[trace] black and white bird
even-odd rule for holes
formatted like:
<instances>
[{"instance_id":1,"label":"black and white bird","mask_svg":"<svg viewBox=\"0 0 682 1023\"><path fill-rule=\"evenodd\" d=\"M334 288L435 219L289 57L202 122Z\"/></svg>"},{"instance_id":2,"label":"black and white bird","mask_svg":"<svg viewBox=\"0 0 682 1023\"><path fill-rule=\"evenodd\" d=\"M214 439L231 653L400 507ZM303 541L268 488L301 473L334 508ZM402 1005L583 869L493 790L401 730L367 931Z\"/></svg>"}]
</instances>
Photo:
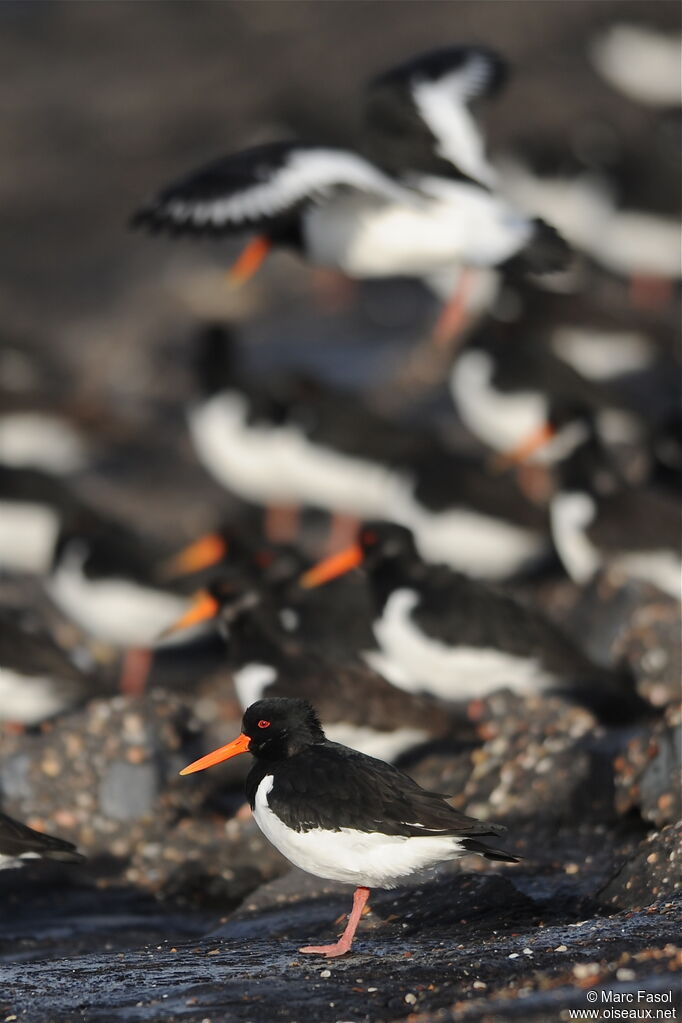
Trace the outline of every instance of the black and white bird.
<instances>
[{"instance_id":1,"label":"black and white bird","mask_svg":"<svg viewBox=\"0 0 682 1023\"><path fill-rule=\"evenodd\" d=\"M649 487L628 485L594 431L587 425L585 439L557 468L557 486L549 507L555 546L569 576L579 585L588 583L601 568L609 566L629 577L646 580L677 599L682 598L682 528L679 500L666 493Z\"/></svg>"},{"instance_id":2,"label":"black and white bird","mask_svg":"<svg viewBox=\"0 0 682 1023\"><path fill-rule=\"evenodd\" d=\"M594 664L565 634L536 610L517 601L512 595L487 583L454 572L444 566L427 565L419 558L410 532L401 526L370 522L362 528L356 544L318 564L301 578L302 585L313 588L361 564L367 573L376 605L372 628L380 652L368 655L369 662L395 685L413 692L426 692L449 701L469 701L506 688L518 693L554 692L586 705L605 721L627 720L648 713L648 704L637 695L633 679L626 669L609 669Z\"/></svg>"},{"instance_id":3,"label":"black and white bird","mask_svg":"<svg viewBox=\"0 0 682 1023\"><path fill-rule=\"evenodd\" d=\"M328 740L310 703L302 699L268 699L255 702L244 715L240 737L188 766L180 774L190 774L249 751L256 761L246 781L246 792L257 824L272 844L295 865L319 877L355 885L353 909L342 937L333 945L305 946L298 951L332 958L349 953L362 912L372 888L393 888L421 871L471 851L490 859L516 863L515 856L488 844L504 830L499 826L469 817L452 808L442 795L428 792L395 767Z\"/></svg>"},{"instance_id":4,"label":"black and white bird","mask_svg":"<svg viewBox=\"0 0 682 1023\"><path fill-rule=\"evenodd\" d=\"M31 727L58 715L82 702L97 691L95 686L73 660L44 633L30 630L8 613L3 611L0 615L0 720Z\"/></svg>"},{"instance_id":5,"label":"black and white bird","mask_svg":"<svg viewBox=\"0 0 682 1023\"><path fill-rule=\"evenodd\" d=\"M69 863L79 863L84 861L85 857L79 853L73 843L35 830L0 812L0 870L10 868L18 867L30 860L43 859Z\"/></svg>"},{"instance_id":6,"label":"black and white bird","mask_svg":"<svg viewBox=\"0 0 682 1023\"><path fill-rule=\"evenodd\" d=\"M273 245L291 247L314 265L339 270L351 277L364 278L409 275L428 278L456 267L492 267L514 260L533 272L556 269L566 263L567 247L552 228L512 205L493 189L493 172L485 156L481 132L471 113L471 103L495 91L501 80L501 59L481 47L455 47L423 55L377 79L368 92L368 135L374 141L372 159L354 151L293 140L269 143L222 158L166 187L133 216L133 225L175 234L222 235L249 232L257 234L232 271L238 280L253 273Z\"/></svg>"},{"instance_id":7,"label":"black and white bird","mask_svg":"<svg viewBox=\"0 0 682 1023\"><path fill-rule=\"evenodd\" d=\"M411 426L409 430L371 411L358 397L309 380L293 378L265 383L242 370L235 341L223 325L207 325L200 337L200 379L204 393L189 411L190 432L199 459L219 482L245 500L272 505L305 505L359 518L380 518L398 522L412 529L419 551L427 560L443 562L477 577L504 578L519 574L542 560L548 549L548 528L543 512L526 499L514 483L488 471L482 459L454 453L428 431Z\"/></svg>"},{"instance_id":8,"label":"black and white bird","mask_svg":"<svg viewBox=\"0 0 682 1023\"><path fill-rule=\"evenodd\" d=\"M487 447L516 459L550 464L567 455L584 436L583 418L590 413L609 439L635 439L644 429L639 416L607 381L582 375L568 359L560 357L547 342L551 332L545 322L536 320L531 307L529 315L511 323L485 321L456 355L450 372L449 387L457 412L468 430Z\"/></svg>"},{"instance_id":9,"label":"black and white bird","mask_svg":"<svg viewBox=\"0 0 682 1023\"><path fill-rule=\"evenodd\" d=\"M447 706L429 697L408 693L393 686L361 659L343 635L339 635L333 649L327 650L324 637L304 628L287 631L281 621L297 614L293 609L277 603L260 588L232 579L215 582L187 615L191 624L212 618L225 642L225 660L231 671L236 693L243 710L261 698L292 697L314 700L325 731L331 739L373 756L392 762L407 751L432 739L448 737L469 742L475 738L471 723L463 715L456 719Z\"/></svg>"}]
</instances>

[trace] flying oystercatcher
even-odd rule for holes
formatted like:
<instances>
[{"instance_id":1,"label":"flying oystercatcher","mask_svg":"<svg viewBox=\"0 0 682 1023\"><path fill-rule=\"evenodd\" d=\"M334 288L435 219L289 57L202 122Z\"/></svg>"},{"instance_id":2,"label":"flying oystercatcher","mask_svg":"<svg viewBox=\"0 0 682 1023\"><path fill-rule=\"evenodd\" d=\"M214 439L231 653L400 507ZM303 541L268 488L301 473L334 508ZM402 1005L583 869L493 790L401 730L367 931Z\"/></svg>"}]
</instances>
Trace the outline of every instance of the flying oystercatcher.
<instances>
[{"instance_id":1,"label":"flying oystercatcher","mask_svg":"<svg viewBox=\"0 0 682 1023\"><path fill-rule=\"evenodd\" d=\"M35 830L0 812L0 869L4 869L21 866L24 861L35 859L47 859L56 861L76 863L85 861L85 857L79 853L73 843Z\"/></svg>"},{"instance_id":2,"label":"flying oystercatcher","mask_svg":"<svg viewBox=\"0 0 682 1023\"><path fill-rule=\"evenodd\" d=\"M318 564L301 578L303 585L311 588L363 564L375 599L375 618L371 625L380 649L379 656L370 655L369 661L392 683L413 692L427 692L451 701L472 700L506 688L518 693L544 691L557 692L585 704L605 721L627 720L651 712L648 704L637 695L632 677L625 669L609 669L594 664L555 626L537 611L492 585L454 572L443 566L425 565L419 557L409 530L384 523L367 523L361 530L356 544Z\"/></svg>"},{"instance_id":3,"label":"flying oystercatcher","mask_svg":"<svg viewBox=\"0 0 682 1023\"><path fill-rule=\"evenodd\" d=\"M628 576L645 580L680 600L682 596L682 569L679 500L646 486L635 487L627 484L592 427L587 424L585 440L556 468L557 486L549 507L554 543L567 572L577 584L586 584L602 566L610 566Z\"/></svg>"},{"instance_id":4,"label":"flying oystercatcher","mask_svg":"<svg viewBox=\"0 0 682 1023\"><path fill-rule=\"evenodd\" d=\"M493 189L494 174L485 156L480 130L470 111L473 102L495 92L503 77L501 58L483 47L455 47L425 54L379 77L368 90L367 123L373 159L357 152L305 142L285 141L268 143L219 159L162 190L133 216L132 225L169 233L219 236L256 231L256 235L233 268L233 279L241 281L254 273L273 245L291 247L313 265L340 270L349 277L364 278L409 275L426 278L460 267L488 267L513 263L534 273L563 267L569 249L552 227L516 208ZM460 290L452 301L458 309L463 301Z\"/></svg>"},{"instance_id":5,"label":"flying oystercatcher","mask_svg":"<svg viewBox=\"0 0 682 1023\"><path fill-rule=\"evenodd\" d=\"M393 888L424 869L469 852L477 852L490 859L517 863L515 856L487 844L504 830L500 826L468 817L452 808L442 795L426 791L393 766L327 740L314 709L305 699L279 699L258 700L244 714L241 736L179 772L184 775L210 767L238 754L250 752L257 760L246 780L246 792L257 823L270 842L293 864L317 876L355 885L353 908L343 935L335 944L302 947L299 951L334 958L349 952L371 888Z\"/></svg>"}]
</instances>

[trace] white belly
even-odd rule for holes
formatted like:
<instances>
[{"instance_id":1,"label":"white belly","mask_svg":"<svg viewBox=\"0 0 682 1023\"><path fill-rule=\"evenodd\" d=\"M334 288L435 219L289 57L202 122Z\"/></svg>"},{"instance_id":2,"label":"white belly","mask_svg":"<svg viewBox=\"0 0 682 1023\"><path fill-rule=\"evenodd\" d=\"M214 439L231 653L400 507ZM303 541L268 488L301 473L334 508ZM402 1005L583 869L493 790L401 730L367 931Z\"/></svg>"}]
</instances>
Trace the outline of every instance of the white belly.
<instances>
[{"instance_id":1,"label":"white belly","mask_svg":"<svg viewBox=\"0 0 682 1023\"><path fill-rule=\"evenodd\" d=\"M0 461L8 465L33 467L54 473L66 473L78 470L86 463L86 446L82 438L70 424L60 417L44 413L13 413L0 417Z\"/></svg>"},{"instance_id":2,"label":"white belly","mask_svg":"<svg viewBox=\"0 0 682 1023\"><path fill-rule=\"evenodd\" d=\"M57 514L45 505L11 501L0 499L0 567L16 571L42 574L49 570L59 530L59 520Z\"/></svg>"},{"instance_id":3,"label":"white belly","mask_svg":"<svg viewBox=\"0 0 682 1023\"><path fill-rule=\"evenodd\" d=\"M596 510L594 502L588 494L580 492L561 492L552 499L550 513L552 533L556 549L567 573L577 584L581 585L589 581L600 566L601 560L598 552L587 536L586 531L594 516Z\"/></svg>"},{"instance_id":4,"label":"white belly","mask_svg":"<svg viewBox=\"0 0 682 1023\"><path fill-rule=\"evenodd\" d=\"M472 433L491 448L503 452L512 449L546 424L548 412L546 400L542 394L533 392L502 393L492 386L493 362L488 353L477 350L465 351L455 361L450 378L450 389L457 409L464 423Z\"/></svg>"},{"instance_id":5,"label":"white belly","mask_svg":"<svg viewBox=\"0 0 682 1023\"><path fill-rule=\"evenodd\" d=\"M31 727L61 712L67 702L49 677L28 677L7 668L0 667L0 719Z\"/></svg>"},{"instance_id":6,"label":"white belly","mask_svg":"<svg viewBox=\"0 0 682 1023\"><path fill-rule=\"evenodd\" d=\"M417 837L387 836L376 833L367 833L347 828L334 832L317 829L305 832L297 832L287 827L269 807L267 797L273 786L273 776L266 776L259 785L255 798L254 815L256 822L266 837L290 862L315 876L366 887L393 888L402 880L417 872L463 852L460 842L454 837Z\"/></svg>"},{"instance_id":7,"label":"white belly","mask_svg":"<svg viewBox=\"0 0 682 1023\"><path fill-rule=\"evenodd\" d=\"M413 205L370 201L353 197L311 209L305 219L304 228L311 261L320 265L337 267L351 277L377 277L395 275L426 275L458 262L476 266L492 266L510 257L525 243L531 233L527 219L518 215L495 197L477 187L432 179L423 179L420 183L429 188L429 195Z\"/></svg>"},{"instance_id":8,"label":"white belly","mask_svg":"<svg viewBox=\"0 0 682 1023\"><path fill-rule=\"evenodd\" d=\"M382 669L392 683L409 691L426 691L445 699L458 701L484 697L495 691L506 688L518 693L533 692L556 683L555 677L544 670L536 658L516 656L491 648L467 646L450 647L424 634L413 622L411 613L418 601L417 593L406 588L395 591L386 603L382 616L374 624L374 634L383 654Z\"/></svg>"},{"instance_id":9,"label":"white belly","mask_svg":"<svg viewBox=\"0 0 682 1023\"><path fill-rule=\"evenodd\" d=\"M146 647L154 644L160 633L179 619L186 610L186 601L179 597L139 585L124 579L90 580L83 575L82 568L83 556L75 550L72 555L66 554L57 569L48 580L46 586L49 594L61 611L87 633L105 642L120 646Z\"/></svg>"},{"instance_id":10,"label":"white belly","mask_svg":"<svg viewBox=\"0 0 682 1023\"><path fill-rule=\"evenodd\" d=\"M455 508L441 512L428 512L412 501L397 505L393 520L411 529L420 555L428 562L446 564L456 570L478 578L502 579L516 574L539 559L548 549L544 538L536 532L469 509Z\"/></svg>"},{"instance_id":11,"label":"white belly","mask_svg":"<svg viewBox=\"0 0 682 1023\"><path fill-rule=\"evenodd\" d=\"M682 597L682 567L679 550L668 550L663 549L644 552L623 553L610 562L616 570L621 571L624 575L649 582L679 601Z\"/></svg>"},{"instance_id":12,"label":"white belly","mask_svg":"<svg viewBox=\"0 0 682 1023\"><path fill-rule=\"evenodd\" d=\"M341 722L330 724L322 721L325 733L330 740L349 747L366 755L392 763L402 754L428 740L429 734L423 729L405 727L387 731L379 731L367 726L362 726Z\"/></svg>"},{"instance_id":13,"label":"white belly","mask_svg":"<svg viewBox=\"0 0 682 1023\"><path fill-rule=\"evenodd\" d=\"M391 470L362 459L344 455L311 443L301 431L292 427L257 426L246 422L247 402L238 394L223 392L190 412L190 428L196 450L202 462L220 483L246 499L261 503L304 504L363 517L385 517L401 485L400 477Z\"/></svg>"}]
</instances>

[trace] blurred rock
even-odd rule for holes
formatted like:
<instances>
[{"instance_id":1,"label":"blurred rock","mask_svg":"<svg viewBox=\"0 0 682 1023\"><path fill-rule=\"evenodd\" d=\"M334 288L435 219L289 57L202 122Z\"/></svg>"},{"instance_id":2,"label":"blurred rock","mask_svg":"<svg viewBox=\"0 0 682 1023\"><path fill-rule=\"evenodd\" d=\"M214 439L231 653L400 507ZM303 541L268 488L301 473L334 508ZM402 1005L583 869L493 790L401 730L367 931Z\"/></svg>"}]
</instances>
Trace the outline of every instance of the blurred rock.
<instances>
[{"instance_id":1,"label":"blurred rock","mask_svg":"<svg viewBox=\"0 0 682 1023\"><path fill-rule=\"evenodd\" d=\"M630 741L623 752L615 759L616 807L619 813L624 814L634 809L638 810L644 818L659 827L679 820L682 815L682 796L679 771L682 760L682 712L679 706L667 708L664 719Z\"/></svg>"},{"instance_id":2,"label":"blurred rock","mask_svg":"<svg viewBox=\"0 0 682 1023\"><path fill-rule=\"evenodd\" d=\"M564 604L561 624L597 663L608 664L627 662L637 680L639 691L658 707L679 698L682 669L682 650L680 640L680 603L651 585L634 579L627 580L614 571L603 571L583 591L575 591L571 608L566 607L567 594L563 592Z\"/></svg>"},{"instance_id":3,"label":"blurred rock","mask_svg":"<svg viewBox=\"0 0 682 1023\"><path fill-rule=\"evenodd\" d=\"M613 815L613 742L618 740L617 734L598 729L592 715L584 708L571 705L557 697L535 695L523 698L503 690L486 699L469 704L469 715L476 721L481 747L454 755L434 753L409 771L424 788L452 794L452 805L474 816L493 819L547 817L553 820L602 819Z\"/></svg>"}]
</instances>

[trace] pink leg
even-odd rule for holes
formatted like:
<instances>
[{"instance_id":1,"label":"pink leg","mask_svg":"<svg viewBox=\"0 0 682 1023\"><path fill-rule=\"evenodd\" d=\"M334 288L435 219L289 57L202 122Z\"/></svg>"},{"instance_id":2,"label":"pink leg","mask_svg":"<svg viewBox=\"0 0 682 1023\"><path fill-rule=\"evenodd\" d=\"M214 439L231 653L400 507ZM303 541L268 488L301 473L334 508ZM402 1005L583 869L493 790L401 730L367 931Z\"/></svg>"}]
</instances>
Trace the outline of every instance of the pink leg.
<instances>
[{"instance_id":1,"label":"pink leg","mask_svg":"<svg viewBox=\"0 0 682 1023\"><path fill-rule=\"evenodd\" d=\"M139 697L144 694L152 660L152 651L148 649L132 648L125 653L121 670L119 685L121 693L128 696Z\"/></svg>"},{"instance_id":2,"label":"pink leg","mask_svg":"<svg viewBox=\"0 0 682 1023\"><path fill-rule=\"evenodd\" d=\"M274 544L280 544L293 543L296 539L298 534L300 514L297 506L271 505L266 508L264 529L267 539Z\"/></svg>"},{"instance_id":3,"label":"pink leg","mask_svg":"<svg viewBox=\"0 0 682 1023\"><path fill-rule=\"evenodd\" d=\"M630 303L632 307L645 310L655 310L664 308L672 302L674 290L671 279L658 275L633 274L629 281L629 291Z\"/></svg>"},{"instance_id":4,"label":"pink leg","mask_svg":"<svg viewBox=\"0 0 682 1023\"><path fill-rule=\"evenodd\" d=\"M350 545L354 540L359 530L360 522L356 517L338 513L333 513L330 517L330 523L329 530L325 546L328 554L334 554Z\"/></svg>"},{"instance_id":5,"label":"pink leg","mask_svg":"<svg viewBox=\"0 0 682 1023\"><path fill-rule=\"evenodd\" d=\"M447 351L451 342L456 340L466 323L467 305L475 275L475 271L470 268L464 268L455 288L454 293L442 310L434 328L432 336L435 347L441 351Z\"/></svg>"},{"instance_id":6,"label":"pink leg","mask_svg":"<svg viewBox=\"0 0 682 1023\"><path fill-rule=\"evenodd\" d=\"M329 958L341 956L350 951L356 930L366 903L370 894L370 889L366 887L357 887L354 892L353 907L343 934L335 944L319 946L307 946L299 949L299 952L309 954L320 954Z\"/></svg>"}]
</instances>

